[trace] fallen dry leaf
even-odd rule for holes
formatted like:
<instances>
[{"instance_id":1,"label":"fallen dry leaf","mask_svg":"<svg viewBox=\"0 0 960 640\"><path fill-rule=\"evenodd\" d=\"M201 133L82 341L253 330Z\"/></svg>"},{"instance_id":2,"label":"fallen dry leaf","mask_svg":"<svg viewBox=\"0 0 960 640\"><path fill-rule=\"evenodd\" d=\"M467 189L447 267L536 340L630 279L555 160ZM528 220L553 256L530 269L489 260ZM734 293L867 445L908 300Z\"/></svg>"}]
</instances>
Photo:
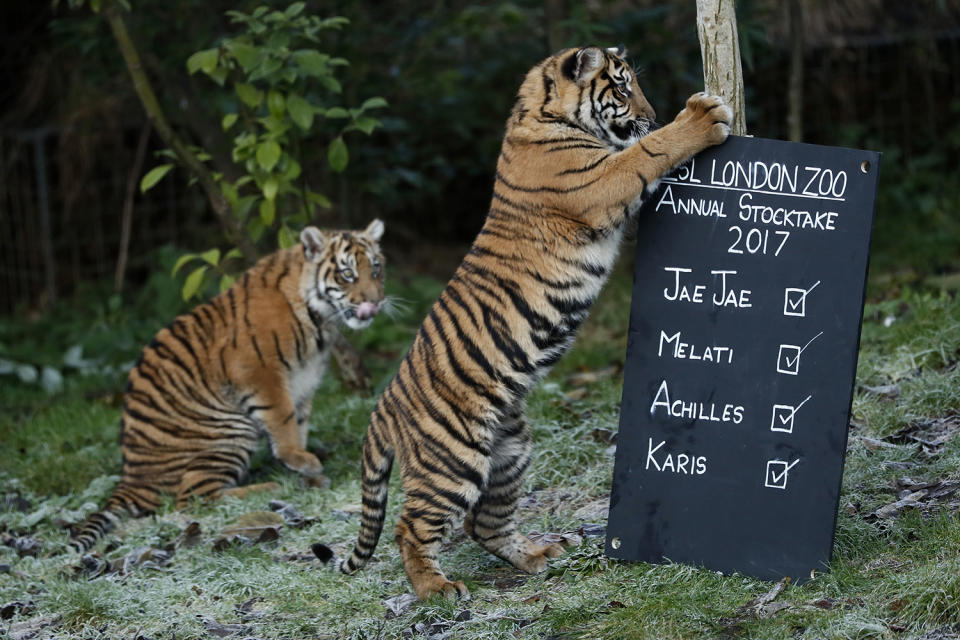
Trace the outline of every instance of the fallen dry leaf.
<instances>
[{"instance_id":1,"label":"fallen dry leaf","mask_svg":"<svg viewBox=\"0 0 960 640\"><path fill-rule=\"evenodd\" d=\"M222 530L222 534L226 536L235 535L241 535L249 537L256 537L261 531L271 528L279 528L285 524L284 518L280 515L272 511L253 511L240 515L237 519L236 524L227 527Z\"/></svg>"},{"instance_id":2,"label":"fallen dry leaf","mask_svg":"<svg viewBox=\"0 0 960 640\"><path fill-rule=\"evenodd\" d=\"M193 547L201 541L202 534L199 522L191 520L178 536L174 542L174 548L185 547Z\"/></svg>"},{"instance_id":3,"label":"fallen dry leaf","mask_svg":"<svg viewBox=\"0 0 960 640\"><path fill-rule=\"evenodd\" d=\"M264 617L264 612L253 608L255 604L266 601L262 596L255 596L236 606L235 611L241 622L248 622Z\"/></svg>"},{"instance_id":4,"label":"fallen dry leaf","mask_svg":"<svg viewBox=\"0 0 960 640\"><path fill-rule=\"evenodd\" d=\"M200 620L209 634L221 638L236 634L245 634L250 632L250 627L237 623L223 624L208 616L197 616Z\"/></svg>"},{"instance_id":5,"label":"fallen dry leaf","mask_svg":"<svg viewBox=\"0 0 960 640\"><path fill-rule=\"evenodd\" d=\"M38 637L41 631L45 630L49 631L53 628L59 626L60 619L60 615L42 615L27 620L12 624L7 630L7 637L11 640L31 640Z\"/></svg>"},{"instance_id":6,"label":"fallen dry leaf","mask_svg":"<svg viewBox=\"0 0 960 640\"><path fill-rule=\"evenodd\" d=\"M315 518L306 518L301 514L290 504L280 500L271 500L269 504L270 509L282 517L285 525L294 528L303 528L317 523L319 520Z\"/></svg>"},{"instance_id":7,"label":"fallen dry leaf","mask_svg":"<svg viewBox=\"0 0 960 640\"><path fill-rule=\"evenodd\" d=\"M867 392L889 399L894 399L900 396L901 391L898 384L890 384L888 385L883 385L873 386L863 385L862 388Z\"/></svg>"},{"instance_id":8,"label":"fallen dry leaf","mask_svg":"<svg viewBox=\"0 0 960 640\"><path fill-rule=\"evenodd\" d=\"M173 554L161 549L157 549L147 546L143 546L134 549L121 558L110 562L111 570L126 575L138 568L147 568L158 569L168 564L172 558Z\"/></svg>"},{"instance_id":9,"label":"fallen dry leaf","mask_svg":"<svg viewBox=\"0 0 960 640\"><path fill-rule=\"evenodd\" d=\"M560 533L531 531L526 537L536 544L545 545L557 543L564 547L570 547L579 546L583 541L582 536L576 532Z\"/></svg>"},{"instance_id":10,"label":"fallen dry leaf","mask_svg":"<svg viewBox=\"0 0 960 640\"><path fill-rule=\"evenodd\" d=\"M35 606L32 601L28 602L16 601L12 601L0 606L0 620L9 620L16 614L25 615L30 614L35 610Z\"/></svg>"},{"instance_id":11,"label":"fallen dry leaf","mask_svg":"<svg viewBox=\"0 0 960 640\"><path fill-rule=\"evenodd\" d=\"M417 595L410 593L404 593L384 600L384 604L387 609L385 616L386 619L391 619L400 616L412 607L418 600Z\"/></svg>"},{"instance_id":12,"label":"fallen dry leaf","mask_svg":"<svg viewBox=\"0 0 960 640\"><path fill-rule=\"evenodd\" d=\"M598 370L577 372L572 374L567 377L568 384L572 386L583 386L595 383L599 380L607 378L617 374L620 369L619 365L615 364Z\"/></svg>"}]
</instances>

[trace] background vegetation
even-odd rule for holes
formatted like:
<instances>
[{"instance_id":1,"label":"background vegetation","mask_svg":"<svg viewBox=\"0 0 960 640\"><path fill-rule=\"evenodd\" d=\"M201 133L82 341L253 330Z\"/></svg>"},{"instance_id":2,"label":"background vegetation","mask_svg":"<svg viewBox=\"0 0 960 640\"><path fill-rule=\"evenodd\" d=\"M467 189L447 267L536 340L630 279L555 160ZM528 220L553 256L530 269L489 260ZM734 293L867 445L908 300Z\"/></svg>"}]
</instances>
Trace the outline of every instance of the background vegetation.
<instances>
[{"instance_id":1,"label":"background vegetation","mask_svg":"<svg viewBox=\"0 0 960 640\"><path fill-rule=\"evenodd\" d=\"M109 493L119 466L117 426L126 371L150 336L186 307L181 294L186 269L170 278L179 255L219 248L217 264L230 247L204 193L176 170L143 195L136 187L167 145L148 127L110 30L100 14L46 3L2 3L0 23L0 372L0 627L12 637L160 637L485 638L646 637L959 638L960 634L960 528L957 521L960 454L957 365L960 349L960 188L955 165L960 142L960 5L942 0L903 4L892 0L804 1L803 137L810 142L874 149L884 152L854 411L832 567L800 588L672 565L634 565L604 560L601 544L612 465L611 438L617 427L630 291L631 245L577 345L530 401L538 452L524 499L524 530L560 532L577 544L543 576L525 577L458 537L442 559L451 574L470 580L474 602L400 606L408 586L388 535L369 569L351 580L320 569L307 550L318 539L344 546L358 526L358 449L369 409L486 213L502 128L523 72L543 56L567 44L624 42L662 122L702 83L693 2L446 2L306 2L305 14L348 18L340 30L324 30L318 48L351 63L332 70L340 91L298 89L316 108L355 107L378 95L390 106L348 119L319 115L284 141L310 190L329 199L330 207L286 207L276 215L329 227L362 226L375 215L387 220L388 292L409 301L409 313L351 337L374 376L373 394L349 394L332 375L317 395L311 447L324 455L333 491L307 490L264 453L255 465L254 479L280 482L280 492L175 511L168 504L156 518L128 521L86 565L67 553L65 523L76 521ZM166 116L188 143L209 152L208 167L234 181L259 167L234 164L236 130L224 129L223 114L238 113L242 99L188 68L187 59L241 33L224 11L252 12L262 2L135 2L125 20ZM786 138L789 22L786 2L738 1L749 129L756 136ZM270 519L277 540L219 542L228 526L283 499L312 522ZM344 137L350 161L331 160L331 144L349 123L374 114L380 126ZM258 237L259 252L276 247L275 233ZM124 211L131 224L128 249L123 250ZM264 220L257 200L250 215Z\"/></svg>"}]
</instances>

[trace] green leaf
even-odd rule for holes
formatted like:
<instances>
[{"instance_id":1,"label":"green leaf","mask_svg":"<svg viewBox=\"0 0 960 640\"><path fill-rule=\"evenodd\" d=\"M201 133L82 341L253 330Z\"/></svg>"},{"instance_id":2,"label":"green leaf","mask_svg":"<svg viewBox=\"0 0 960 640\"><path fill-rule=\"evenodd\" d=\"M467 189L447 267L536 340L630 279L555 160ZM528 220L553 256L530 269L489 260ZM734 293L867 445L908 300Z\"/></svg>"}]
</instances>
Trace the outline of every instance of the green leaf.
<instances>
[{"instance_id":1,"label":"green leaf","mask_svg":"<svg viewBox=\"0 0 960 640\"><path fill-rule=\"evenodd\" d=\"M274 141L265 141L258 145L256 153L256 160L265 171L271 171L280 159L282 152L280 145Z\"/></svg>"},{"instance_id":2,"label":"green leaf","mask_svg":"<svg viewBox=\"0 0 960 640\"><path fill-rule=\"evenodd\" d=\"M305 131L307 131L311 128L313 120L314 110L308 101L298 94L291 94L287 96L286 104L287 110L291 118L295 124Z\"/></svg>"},{"instance_id":3,"label":"green leaf","mask_svg":"<svg viewBox=\"0 0 960 640\"><path fill-rule=\"evenodd\" d=\"M209 250L200 254L200 257L205 261L212 266L216 267L219 263L220 259L220 250L217 248L213 248Z\"/></svg>"},{"instance_id":4,"label":"green leaf","mask_svg":"<svg viewBox=\"0 0 960 640\"><path fill-rule=\"evenodd\" d=\"M284 178L291 182L297 179L300 175L302 170L300 164L295 160L291 158L287 164L287 167L283 171Z\"/></svg>"},{"instance_id":5,"label":"green leaf","mask_svg":"<svg viewBox=\"0 0 960 640\"><path fill-rule=\"evenodd\" d=\"M261 103L263 99L263 93L251 85L246 83L235 83L235 90L239 98L248 106L252 108L258 107Z\"/></svg>"},{"instance_id":6,"label":"green leaf","mask_svg":"<svg viewBox=\"0 0 960 640\"><path fill-rule=\"evenodd\" d=\"M283 60L270 56L264 59L257 69L250 74L248 79L251 81L267 78L276 71L280 70L283 65Z\"/></svg>"},{"instance_id":7,"label":"green leaf","mask_svg":"<svg viewBox=\"0 0 960 640\"><path fill-rule=\"evenodd\" d=\"M303 10L305 6L305 2L295 2L287 7L284 13L287 18L293 18L300 14Z\"/></svg>"},{"instance_id":8,"label":"green leaf","mask_svg":"<svg viewBox=\"0 0 960 640\"><path fill-rule=\"evenodd\" d=\"M221 191L231 207L236 208L239 196L236 186L226 180L220 183Z\"/></svg>"},{"instance_id":9,"label":"green leaf","mask_svg":"<svg viewBox=\"0 0 960 640\"><path fill-rule=\"evenodd\" d=\"M306 196L309 201L314 203L323 208L329 208L332 206L332 202L325 196L319 193L307 190Z\"/></svg>"},{"instance_id":10,"label":"green leaf","mask_svg":"<svg viewBox=\"0 0 960 640\"><path fill-rule=\"evenodd\" d=\"M226 253L223 257L223 261L226 261L230 259L236 258L238 259L243 257L243 255L239 248L234 247Z\"/></svg>"},{"instance_id":11,"label":"green leaf","mask_svg":"<svg viewBox=\"0 0 960 640\"><path fill-rule=\"evenodd\" d=\"M208 75L218 86L223 87L228 74L228 71L225 67L218 67L208 74Z\"/></svg>"},{"instance_id":12,"label":"green leaf","mask_svg":"<svg viewBox=\"0 0 960 640\"><path fill-rule=\"evenodd\" d=\"M279 230L277 236L278 244L281 249L287 249L297 244L298 240L297 236L290 228L283 224Z\"/></svg>"},{"instance_id":13,"label":"green leaf","mask_svg":"<svg viewBox=\"0 0 960 640\"><path fill-rule=\"evenodd\" d=\"M375 128L381 124L379 120L368 117L360 117L353 123L354 127L362 131L368 135L370 135Z\"/></svg>"},{"instance_id":14,"label":"green leaf","mask_svg":"<svg viewBox=\"0 0 960 640\"><path fill-rule=\"evenodd\" d=\"M378 96L366 99L360 108L362 112L368 109L385 107L389 106L387 102L384 98Z\"/></svg>"},{"instance_id":15,"label":"green leaf","mask_svg":"<svg viewBox=\"0 0 960 640\"><path fill-rule=\"evenodd\" d=\"M256 120L265 126L271 138L276 139L279 137L284 135L290 128L286 118L277 118L271 114Z\"/></svg>"},{"instance_id":16,"label":"green leaf","mask_svg":"<svg viewBox=\"0 0 960 640\"><path fill-rule=\"evenodd\" d=\"M190 261L198 257L198 255L194 253L185 254L178 259L173 268L171 273L171 277L175 277L180 268L185 264Z\"/></svg>"},{"instance_id":17,"label":"green leaf","mask_svg":"<svg viewBox=\"0 0 960 640\"><path fill-rule=\"evenodd\" d=\"M260 219L266 227L272 226L275 216L275 204L273 199L265 199L261 201L259 209L260 215Z\"/></svg>"},{"instance_id":18,"label":"green leaf","mask_svg":"<svg viewBox=\"0 0 960 640\"><path fill-rule=\"evenodd\" d=\"M262 49L236 40L231 40L225 45L230 52L241 66L244 72L248 72L257 65L261 57Z\"/></svg>"},{"instance_id":19,"label":"green leaf","mask_svg":"<svg viewBox=\"0 0 960 640\"><path fill-rule=\"evenodd\" d=\"M350 20L345 17L341 16L333 16L324 20L319 24L323 28L328 28L339 29L341 26L349 24Z\"/></svg>"},{"instance_id":20,"label":"green leaf","mask_svg":"<svg viewBox=\"0 0 960 640\"><path fill-rule=\"evenodd\" d=\"M273 201L278 191L279 186L276 177L271 175L267 177L262 186L262 191L266 199Z\"/></svg>"},{"instance_id":21,"label":"green leaf","mask_svg":"<svg viewBox=\"0 0 960 640\"><path fill-rule=\"evenodd\" d=\"M164 164L153 168L148 173L144 175L140 183L140 188L142 194L157 184L174 166L173 164Z\"/></svg>"},{"instance_id":22,"label":"green leaf","mask_svg":"<svg viewBox=\"0 0 960 640\"><path fill-rule=\"evenodd\" d=\"M191 272L185 281L182 290L182 296L184 301L186 301L193 297L197 292L202 284L205 273L209 267L206 266L202 266Z\"/></svg>"},{"instance_id":23,"label":"green leaf","mask_svg":"<svg viewBox=\"0 0 960 640\"><path fill-rule=\"evenodd\" d=\"M271 90L268 95L268 100L267 102L270 113L277 118L282 118L285 110L285 103L283 95L279 91Z\"/></svg>"},{"instance_id":24,"label":"green leaf","mask_svg":"<svg viewBox=\"0 0 960 640\"><path fill-rule=\"evenodd\" d=\"M338 94L342 92L342 87L340 83L337 79L329 75L325 75L320 77L321 83L330 91Z\"/></svg>"},{"instance_id":25,"label":"green leaf","mask_svg":"<svg viewBox=\"0 0 960 640\"><path fill-rule=\"evenodd\" d=\"M304 74L318 77L327 75L330 73L328 64L329 56L312 49L304 49L293 52L292 56L298 66Z\"/></svg>"},{"instance_id":26,"label":"green leaf","mask_svg":"<svg viewBox=\"0 0 960 640\"><path fill-rule=\"evenodd\" d=\"M253 242L258 242L262 236L266 228L263 223L263 222L259 216L253 216L247 226L248 234Z\"/></svg>"},{"instance_id":27,"label":"green leaf","mask_svg":"<svg viewBox=\"0 0 960 640\"><path fill-rule=\"evenodd\" d=\"M221 122L222 130L225 131L229 130L237 120L239 114L233 113L229 113L224 115Z\"/></svg>"},{"instance_id":28,"label":"green leaf","mask_svg":"<svg viewBox=\"0 0 960 640\"><path fill-rule=\"evenodd\" d=\"M346 168L348 161L348 152L346 144L343 140L342 136L338 136L331 143L328 150L328 162L331 168L337 172L341 172Z\"/></svg>"},{"instance_id":29,"label":"green leaf","mask_svg":"<svg viewBox=\"0 0 960 640\"><path fill-rule=\"evenodd\" d=\"M219 49L214 48L199 51L193 54L188 58L186 63L188 71L192 76L199 69L208 74L212 73L216 67L219 57Z\"/></svg>"},{"instance_id":30,"label":"green leaf","mask_svg":"<svg viewBox=\"0 0 960 640\"><path fill-rule=\"evenodd\" d=\"M324 114L326 118L330 119L339 118L345 118L349 117L348 111L342 107L333 107L326 110Z\"/></svg>"},{"instance_id":31,"label":"green leaf","mask_svg":"<svg viewBox=\"0 0 960 640\"><path fill-rule=\"evenodd\" d=\"M220 292L226 291L228 289L232 286L236 279L233 275L225 274L220 278L219 288Z\"/></svg>"},{"instance_id":32,"label":"green leaf","mask_svg":"<svg viewBox=\"0 0 960 640\"><path fill-rule=\"evenodd\" d=\"M260 198L255 195L248 195L238 199L236 206L233 208L237 217L242 220L246 218L255 203Z\"/></svg>"}]
</instances>

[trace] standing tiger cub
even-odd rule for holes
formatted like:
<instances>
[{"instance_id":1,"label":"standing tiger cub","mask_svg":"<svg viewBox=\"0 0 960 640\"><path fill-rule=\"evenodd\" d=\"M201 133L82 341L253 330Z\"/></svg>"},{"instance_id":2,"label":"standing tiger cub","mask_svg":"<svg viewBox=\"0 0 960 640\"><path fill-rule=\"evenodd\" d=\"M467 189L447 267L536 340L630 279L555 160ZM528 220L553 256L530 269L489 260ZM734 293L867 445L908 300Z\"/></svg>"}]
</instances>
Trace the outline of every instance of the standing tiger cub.
<instances>
[{"instance_id":1,"label":"standing tiger cub","mask_svg":"<svg viewBox=\"0 0 960 640\"><path fill-rule=\"evenodd\" d=\"M367 328L384 303L383 259L379 245L385 227L376 219L363 231L321 232L313 226L302 230L300 244L264 257L239 278L231 288L175 320L155 336L132 369L124 398L121 426L122 477L106 505L75 529L71 545L85 551L114 524L119 513L145 514L155 511L160 493L174 493L181 508L191 496L216 496L237 486L244 475L261 433L267 434L273 454L289 468L313 479L323 479L321 462L305 449L313 396L327 367L335 319L354 329Z\"/></svg>"},{"instance_id":2,"label":"standing tiger cub","mask_svg":"<svg viewBox=\"0 0 960 640\"><path fill-rule=\"evenodd\" d=\"M694 94L673 122L652 132L654 114L621 50L589 48L565 50L539 63L527 74L506 127L489 214L471 249L430 311L392 382L384 390L372 414L362 451L363 508L360 533L351 556L338 564L343 573L353 573L370 559L384 524L388 480L395 455L400 458L405 501L395 532L405 569L417 596L468 594L464 582L447 580L436 559L444 535L462 517L465 530L479 545L525 572L539 572L563 550L558 544L538 545L516 531L514 516L531 450L530 428L524 415L527 392L568 349L611 270L627 220L660 177L701 150L726 140L733 112L717 97ZM333 555L327 547L316 545L318 556Z\"/></svg>"}]
</instances>

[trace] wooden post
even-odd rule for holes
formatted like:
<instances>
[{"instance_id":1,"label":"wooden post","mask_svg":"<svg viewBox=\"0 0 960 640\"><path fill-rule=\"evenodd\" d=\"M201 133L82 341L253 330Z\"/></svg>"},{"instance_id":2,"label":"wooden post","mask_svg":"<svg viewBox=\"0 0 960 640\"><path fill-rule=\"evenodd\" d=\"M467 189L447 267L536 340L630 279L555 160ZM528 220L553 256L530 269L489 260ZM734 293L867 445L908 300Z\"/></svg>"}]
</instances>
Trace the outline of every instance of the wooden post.
<instances>
[{"instance_id":1,"label":"wooden post","mask_svg":"<svg viewBox=\"0 0 960 640\"><path fill-rule=\"evenodd\" d=\"M746 135L743 84L734 0L697 0L697 15L698 31L703 62L705 91L711 94L721 96L733 111L732 135Z\"/></svg>"}]
</instances>

